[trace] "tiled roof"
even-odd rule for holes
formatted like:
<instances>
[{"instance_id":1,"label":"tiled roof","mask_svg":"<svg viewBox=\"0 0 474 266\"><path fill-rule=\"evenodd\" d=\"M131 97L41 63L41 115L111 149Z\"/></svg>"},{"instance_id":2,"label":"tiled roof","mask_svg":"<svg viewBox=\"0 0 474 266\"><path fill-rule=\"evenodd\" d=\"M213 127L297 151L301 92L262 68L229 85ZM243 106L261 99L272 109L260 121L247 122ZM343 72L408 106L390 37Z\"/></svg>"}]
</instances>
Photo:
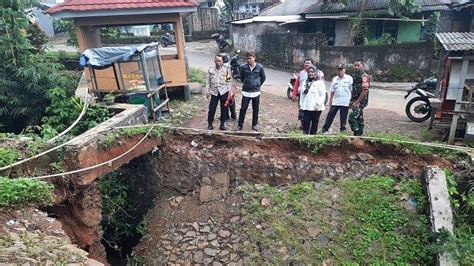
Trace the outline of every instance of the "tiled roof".
<instances>
[{"instance_id":1,"label":"tiled roof","mask_svg":"<svg viewBox=\"0 0 474 266\"><path fill-rule=\"evenodd\" d=\"M317 6L314 8L309 8L303 13L314 13L318 14L331 13L358 13L366 0L355 0L350 2L347 6L341 3L337 3L333 4ZM419 4L421 11L428 11L447 10L449 5L453 1L449 0L417 0L416 2ZM390 0L369 0L366 7L366 11L374 11L377 13L387 13L390 6Z\"/></svg>"},{"instance_id":2,"label":"tiled roof","mask_svg":"<svg viewBox=\"0 0 474 266\"><path fill-rule=\"evenodd\" d=\"M474 50L474 32L469 32L465 33L459 32L448 32L444 33L436 33L436 37L443 46L445 50L450 51L465 51Z\"/></svg>"},{"instance_id":3,"label":"tiled roof","mask_svg":"<svg viewBox=\"0 0 474 266\"><path fill-rule=\"evenodd\" d=\"M168 8L191 7L196 7L198 4L193 0L67 0L63 3L59 4L54 7L47 10L46 13L52 14L63 11L70 11L74 12L89 11L110 10L125 9L133 9L156 8Z\"/></svg>"}]
</instances>

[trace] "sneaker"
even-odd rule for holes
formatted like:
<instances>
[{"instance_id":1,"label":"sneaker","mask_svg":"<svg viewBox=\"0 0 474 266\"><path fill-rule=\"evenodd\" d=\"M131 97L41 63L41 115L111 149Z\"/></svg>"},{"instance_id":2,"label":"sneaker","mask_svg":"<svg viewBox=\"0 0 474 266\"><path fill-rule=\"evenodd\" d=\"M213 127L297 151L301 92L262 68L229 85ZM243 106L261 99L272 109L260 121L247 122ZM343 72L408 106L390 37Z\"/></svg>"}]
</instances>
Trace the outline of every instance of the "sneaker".
<instances>
[{"instance_id":1,"label":"sneaker","mask_svg":"<svg viewBox=\"0 0 474 266\"><path fill-rule=\"evenodd\" d=\"M222 123L219 128L219 130L220 130L224 131L228 129L226 128L224 123Z\"/></svg>"},{"instance_id":2,"label":"sneaker","mask_svg":"<svg viewBox=\"0 0 474 266\"><path fill-rule=\"evenodd\" d=\"M330 132L328 131L323 131L322 134L325 135L330 135Z\"/></svg>"},{"instance_id":3,"label":"sneaker","mask_svg":"<svg viewBox=\"0 0 474 266\"><path fill-rule=\"evenodd\" d=\"M212 125L208 125L208 128L206 129L210 130L214 130L214 127Z\"/></svg>"},{"instance_id":4,"label":"sneaker","mask_svg":"<svg viewBox=\"0 0 474 266\"><path fill-rule=\"evenodd\" d=\"M253 131L258 131L258 129L257 125L253 125L252 128Z\"/></svg>"},{"instance_id":5,"label":"sneaker","mask_svg":"<svg viewBox=\"0 0 474 266\"><path fill-rule=\"evenodd\" d=\"M242 131L243 127L240 125L238 125L236 129L238 131Z\"/></svg>"}]
</instances>

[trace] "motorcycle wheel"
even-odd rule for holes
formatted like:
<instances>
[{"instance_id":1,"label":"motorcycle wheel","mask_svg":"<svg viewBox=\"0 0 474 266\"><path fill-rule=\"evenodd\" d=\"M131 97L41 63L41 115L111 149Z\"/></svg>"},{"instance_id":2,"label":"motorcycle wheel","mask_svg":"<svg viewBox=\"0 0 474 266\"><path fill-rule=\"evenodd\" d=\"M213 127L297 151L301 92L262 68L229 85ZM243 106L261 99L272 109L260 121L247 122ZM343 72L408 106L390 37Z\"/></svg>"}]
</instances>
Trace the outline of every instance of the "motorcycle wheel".
<instances>
[{"instance_id":1,"label":"motorcycle wheel","mask_svg":"<svg viewBox=\"0 0 474 266\"><path fill-rule=\"evenodd\" d=\"M292 99L292 88L288 87L287 90L287 95L288 99Z\"/></svg>"},{"instance_id":2,"label":"motorcycle wheel","mask_svg":"<svg viewBox=\"0 0 474 266\"><path fill-rule=\"evenodd\" d=\"M413 121L418 123L423 122L429 119L431 115L431 107L429 101L422 97L415 97L408 102L405 109L407 115L409 119ZM421 111L415 110L417 109L422 109Z\"/></svg>"}]
</instances>

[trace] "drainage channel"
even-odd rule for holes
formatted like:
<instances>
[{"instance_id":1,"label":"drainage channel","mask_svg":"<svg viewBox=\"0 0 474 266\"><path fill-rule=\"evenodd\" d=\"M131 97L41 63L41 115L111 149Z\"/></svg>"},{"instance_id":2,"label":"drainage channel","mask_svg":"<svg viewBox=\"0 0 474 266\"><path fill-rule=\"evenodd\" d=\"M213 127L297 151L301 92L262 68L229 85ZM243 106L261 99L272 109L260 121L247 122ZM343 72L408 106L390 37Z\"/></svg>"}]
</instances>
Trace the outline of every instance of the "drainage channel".
<instances>
[{"instance_id":1,"label":"drainage channel","mask_svg":"<svg viewBox=\"0 0 474 266\"><path fill-rule=\"evenodd\" d=\"M121 265L127 262L188 264L193 263L242 264L259 262L290 263L317 261L339 263L337 257L363 258L367 250L380 251L377 247L391 247L393 237L411 243L417 243L417 247L426 246L429 227L427 208L421 206L424 202L406 188L419 189L424 183L422 177L427 165L436 165L442 169L454 169L466 167L461 158L450 160L434 155L419 155L407 149L388 144L378 144L358 139L320 145L316 143L285 139L245 139L240 137L191 134L168 134L156 151L138 157L114 172L100 178L97 185L101 198L102 221L98 230L110 264ZM369 235L356 235L360 232L350 226L357 220L367 220L363 213L371 213L385 222L388 227L374 228L359 223ZM368 238L383 235L376 241L361 241L350 244L358 248L355 252L345 246L353 239ZM420 231L396 235L392 229L395 224L400 228L415 228ZM430 263L428 251L422 251L420 257L409 257L420 263ZM390 253L416 254L406 244L401 251L381 250ZM407 222L405 217L411 217L425 227L418 228ZM368 188L373 188L371 198L359 198ZM356 205L362 209L355 213L350 207ZM383 220L388 212L392 220ZM374 205L376 209L363 209ZM287 229L296 230L291 235Z\"/></svg>"},{"instance_id":2,"label":"drainage channel","mask_svg":"<svg viewBox=\"0 0 474 266\"><path fill-rule=\"evenodd\" d=\"M338 255L357 258L357 252L342 248L350 239L347 230L353 229L347 219L360 219L362 214L348 211L348 207L357 204L349 199L364 200L349 192L358 187L363 191L374 185L374 200L387 204L364 212L391 211L395 218L386 222L406 226L407 230L416 226L406 223L405 216L424 225L415 232L394 236L422 249L421 256L411 259L420 263L430 263L431 256L421 248L428 244L429 224L426 206L419 206L423 201L408 193L407 187L412 186L419 188L424 182L422 178L425 166L435 164L442 168L453 168L453 163L437 156L427 155L421 156L395 146L369 143L342 143L320 147L316 151L312 145L288 140L256 140L250 141L237 138L194 135L175 135L165 139L158 152L146 155L134 160L111 175L103 178L107 186L101 185L101 193L110 190L127 197L133 211L119 209L115 201L106 202L111 198L102 196L104 241L108 255L108 261L112 264L125 264L128 258L138 262L187 264L194 263L232 263L243 264L255 262L291 263L326 260L338 263ZM134 228L125 237L117 239L114 234L120 230L116 220L112 223L104 223L109 219L104 212L104 207L112 210L123 218L131 218L129 228ZM294 237L286 234L284 228L294 227L297 233ZM352 243L362 250L367 241ZM386 230L389 235L393 232L385 228L367 228L377 231ZM381 237L379 245L387 245L388 238ZM133 187L124 194L123 185ZM388 196L375 193L379 190L385 191ZM296 217L294 221L288 221L287 217ZM301 216L305 209L309 214ZM283 198L289 202L279 202ZM410 254L411 250L401 250ZM282 223L271 223L276 220Z\"/></svg>"}]
</instances>

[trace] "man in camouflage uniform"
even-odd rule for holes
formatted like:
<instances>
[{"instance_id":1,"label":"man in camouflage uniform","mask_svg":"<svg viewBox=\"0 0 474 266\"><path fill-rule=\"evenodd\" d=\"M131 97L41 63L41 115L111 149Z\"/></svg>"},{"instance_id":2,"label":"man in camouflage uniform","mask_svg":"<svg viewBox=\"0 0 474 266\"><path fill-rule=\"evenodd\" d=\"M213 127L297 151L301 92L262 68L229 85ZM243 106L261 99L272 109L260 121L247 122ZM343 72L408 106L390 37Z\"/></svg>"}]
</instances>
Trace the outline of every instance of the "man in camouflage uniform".
<instances>
[{"instance_id":1,"label":"man in camouflage uniform","mask_svg":"<svg viewBox=\"0 0 474 266\"><path fill-rule=\"evenodd\" d=\"M208 119L208 130L214 130L213 123L215 114L218 103L220 102L220 130L226 130L225 123L228 119L228 108L225 104L227 100L229 93L231 85L230 79L229 72L227 68L223 63L223 59L221 55L216 55L214 61L215 67L209 68L207 75L206 82L206 86L204 89L204 93L207 99L210 100L209 106Z\"/></svg>"},{"instance_id":2,"label":"man in camouflage uniform","mask_svg":"<svg viewBox=\"0 0 474 266\"><path fill-rule=\"evenodd\" d=\"M363 109L367 106L368 102L369 92L369 87L370 83L369 76L363 71L364 63L362 59L357 59L354 64L355 72L353 76L353 86L351 99L350 103L350 107L352 110L349 116L349 123L352 130L355 136L361 136L363 133L364 126Z\"/></svg>"}]
</instances>

